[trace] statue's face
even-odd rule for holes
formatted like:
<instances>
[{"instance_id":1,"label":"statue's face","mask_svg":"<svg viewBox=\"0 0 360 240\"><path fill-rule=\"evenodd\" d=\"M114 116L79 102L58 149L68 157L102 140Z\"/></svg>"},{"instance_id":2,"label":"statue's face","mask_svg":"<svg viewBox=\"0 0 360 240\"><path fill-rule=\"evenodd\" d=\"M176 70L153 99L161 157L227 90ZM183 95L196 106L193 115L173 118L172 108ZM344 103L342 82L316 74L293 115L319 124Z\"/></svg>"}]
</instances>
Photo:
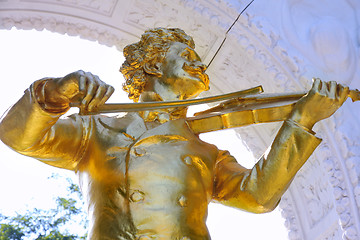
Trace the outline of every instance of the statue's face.
<instances>
[{"instance_id":1,"label":"statue's face","mask_svg":"<svg viewBox=\"0 0 360 240\"><path fill-rule=\"evenodd\" d=\"M196 52L192 48L185 44L177 42L173 42L167 52L166 56L163 62L161 67L162 75L159 81L165 88L168 91L170 91L177 96L177 99L186 99L190 98L195 97L200 94L200 93L209 89L209 79L206 73L205 75L206 66L202 63L200 58Z\"/></svg>"}]
</instances>

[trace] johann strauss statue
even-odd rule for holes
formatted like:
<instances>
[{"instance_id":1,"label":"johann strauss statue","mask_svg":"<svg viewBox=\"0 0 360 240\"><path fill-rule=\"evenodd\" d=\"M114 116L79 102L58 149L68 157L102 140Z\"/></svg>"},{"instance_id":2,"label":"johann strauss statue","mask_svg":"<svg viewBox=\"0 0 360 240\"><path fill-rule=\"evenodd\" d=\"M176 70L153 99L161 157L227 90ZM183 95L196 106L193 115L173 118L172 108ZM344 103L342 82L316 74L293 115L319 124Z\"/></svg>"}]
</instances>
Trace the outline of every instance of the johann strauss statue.
<instances>
[{"instance_id":1,"label":"johann strauss statue","mask_svg":"<svg viewBox=\"0 0 360 240\"><path fill-rule=\"evenodd\" d=\"M122 117L90 116L72 115L66 118L59 118L70 109L70 103L80 102L82 110L93 110L104 104L113 92L113 88L100 80L97 76L87 72L78 71L61 78L44 78L33 83L23 96L8 112L1 122L0 137L3 142L19 153L33 157L52 166L71 170L79 174L84 194L88 199L90 224L89 239L124 239L201 240L210 239L206 223L208 205L211 201L255 213L261 213L273 210L297 172L306 161L321 141L311 129L315 123L333 114L347 98L350 89L334 82L315 81L309 93L299 100L279 131L267 156L263 156L252 169L243 168L228 152L200 140L187 123L185 107L175 107L159 110L129 113ZM195 51L193 39L181 30L159 28L146 31L139 42L128 46L123 50L126 60L120 69L126 79L124 89L134 101L168 101L194 98L209 88L208 76L204 73L206 68Z\"/></svg>"}]
</instances>

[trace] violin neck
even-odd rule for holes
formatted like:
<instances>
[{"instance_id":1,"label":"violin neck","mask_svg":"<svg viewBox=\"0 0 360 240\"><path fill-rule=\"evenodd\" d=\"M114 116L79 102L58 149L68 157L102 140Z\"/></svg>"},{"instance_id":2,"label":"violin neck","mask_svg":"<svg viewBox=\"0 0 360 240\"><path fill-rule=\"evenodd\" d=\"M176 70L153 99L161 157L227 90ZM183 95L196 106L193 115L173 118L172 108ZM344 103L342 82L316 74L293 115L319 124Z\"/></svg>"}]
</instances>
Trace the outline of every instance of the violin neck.
<instances>
[{"instance_id":1,"label":"violin neck","mask_svg":"<svg viewBox=\"0 0 360 240\"><path fill-rule=\"evenodd\" d=\"M297 101L308 92L295 92L293 93L283 93L263 94L248 96L240 98L236 98L223 102L216 106L212 108L199 112L195 113L194 116L200 116L209 114L214 113L219 113L229 111L239 111L251 108L260 108L261 106L265 106L269 107L279 105L283 105L290 102L292 103Z\"/></svg>"}]
</instances>

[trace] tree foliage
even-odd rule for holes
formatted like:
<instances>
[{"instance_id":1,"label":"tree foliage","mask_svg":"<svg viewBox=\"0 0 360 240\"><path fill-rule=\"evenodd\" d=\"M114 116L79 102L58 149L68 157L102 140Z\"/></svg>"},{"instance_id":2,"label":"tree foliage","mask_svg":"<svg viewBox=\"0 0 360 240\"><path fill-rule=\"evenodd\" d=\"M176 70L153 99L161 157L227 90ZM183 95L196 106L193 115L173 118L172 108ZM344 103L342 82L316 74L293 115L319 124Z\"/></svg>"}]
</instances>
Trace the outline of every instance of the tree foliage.
<instances>
[{"instance_id":1,"label":"tree foliage","mask_svg":"<svg viewBox=\"0 0 360 240\"><path fill-rule=\"evenodd\" d=\"M23 214L18 213L14 216L5 216L0 213L0 240L21 240L25 239L48 240L52 240L56 239L63 240L69 240L86 239L86 235L82 236L78 234L70 233L69 228L71 226L75 226L84 232L87 224L86 213L82 210L83 204L79 187L69 179L67 179L69 186L67 187L68 193L66 197L56 197L56 208L50 209L37 209L29 210ZM52 176L53 178L57 178L57 176Z\"/></svg>"},{"instance_id":2,"label":"tree foliage","mask_svg":"<svg viewBox=\"0 0 360 240\"><path fill-rule=\"evenodd\" d=\"M0 240L7 240L11 239L11 240L23 239L21 238L25 235L19 227L11 225L12 224L1 224L0 229Z\"/></svg>"}]
</instances>

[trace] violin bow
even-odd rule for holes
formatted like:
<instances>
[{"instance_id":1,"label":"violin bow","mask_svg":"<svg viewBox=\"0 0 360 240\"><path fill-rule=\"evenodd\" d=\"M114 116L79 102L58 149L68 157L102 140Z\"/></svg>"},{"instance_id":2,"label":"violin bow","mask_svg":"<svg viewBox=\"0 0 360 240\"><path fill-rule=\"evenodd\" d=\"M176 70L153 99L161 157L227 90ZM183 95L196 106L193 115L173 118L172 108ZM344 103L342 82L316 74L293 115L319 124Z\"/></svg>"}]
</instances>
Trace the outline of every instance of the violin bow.
<instances>
[{"instance_id":1,"label":"violin bow","mask_svg":"<svg viewBox=\"0 0 360 240\"><path fill-rule=\"evenodd\" d=\"M177 107L184 107L209 103L223 101L225 101L214 107L204 111L196 113L195 116L222 111L233 108L244 107L255 104L259 105L263 104L265 105L271 103L277 102L296 101L308 93L306 92L264 94L259 94L264 91L261 85L256 87L240 91L219 95L196 99L174 101L152 102L130 103L107 103L91 111L86 111L82 109L80 107L80 103L71 103L70 107L79 107L81 115L92 115L104 113L132 112L141 111L161 109ZM360 100L360 91L356 89L354 90L350 90L348 95L352 100L354 102Z\"/></svg>"},{"instance_id":2,"label":"violin bow","mask_svg":"<svg viewBox=\"0 0 360 240\"><path fill-rule=\"evenodd\" d=\"M298 100L309 92L294 92L292 93L284 93L262 94L250 96L246 96L242 98L237 98L233 99L223 102L212 108L199 112L195 113L194 116L198 116L202 115L222 112L234 109L241 112L241 109L247 109L251 106L261 107L262 105L270 108L269 104L274 104L274 106L279 103L294 102L298 101ZM348 97L352 99L353 102L360 100L360 91L357 89L353 90L349 90Z\"/></svg>"},{"instance_id":3,"label":"violin bow","mask_svg":"<svg viewBox=\"0 0 360 240\"><path fill-rule=\"evenodd\" d=\"M69 107L80 107L80 115L93 115L103 113L133 112L140 111L161 109L177 107L184 107L215 102L222 101L230 99L235 99L243 97L250 95L255 95L263 92L262 85L244 90L225 94L202 98L196 99L183 100L175 101L143 102L137 103L108 103L101 106L91 111L87 111L81 108L80 103L71 103Z\"/></svg>"}]
</instances>

